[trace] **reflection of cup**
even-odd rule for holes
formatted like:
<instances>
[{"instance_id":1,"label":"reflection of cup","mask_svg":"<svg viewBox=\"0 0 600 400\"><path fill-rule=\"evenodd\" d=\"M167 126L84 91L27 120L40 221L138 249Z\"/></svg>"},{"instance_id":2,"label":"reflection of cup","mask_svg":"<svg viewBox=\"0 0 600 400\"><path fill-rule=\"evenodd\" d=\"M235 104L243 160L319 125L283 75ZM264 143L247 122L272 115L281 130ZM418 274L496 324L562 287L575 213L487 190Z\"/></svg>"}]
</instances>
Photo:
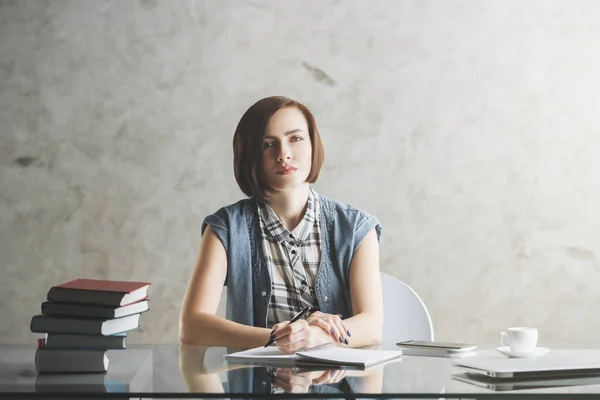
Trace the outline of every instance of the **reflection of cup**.
<instances>
[{"instance_id":1,"label":"reflection of cup","mask_svg":"<svg viewBox=\"0 0 600 400\"><path fill-rule=\"evenodd\" d=\"M517 353L531 353L535 351L538 339L538 332L536 328L526 327L512 327L507 329L507 332L500 332L500 344L503 346L509 346L511 351Z\"/></svg>"}]
</instances>

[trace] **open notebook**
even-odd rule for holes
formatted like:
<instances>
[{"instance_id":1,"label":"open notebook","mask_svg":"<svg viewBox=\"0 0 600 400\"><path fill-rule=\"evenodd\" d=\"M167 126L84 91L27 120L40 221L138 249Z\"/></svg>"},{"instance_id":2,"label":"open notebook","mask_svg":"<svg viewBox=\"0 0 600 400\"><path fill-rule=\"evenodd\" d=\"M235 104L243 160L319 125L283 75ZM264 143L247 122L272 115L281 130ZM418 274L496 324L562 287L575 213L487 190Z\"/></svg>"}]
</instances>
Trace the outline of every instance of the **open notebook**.
<instances>
[{"instance_id":1,"label":"open notebook","mask_svg":"<svg viewBox=\"0 0 600 400\"><path fill-rule=\"evenodd\" d=\"M399 350L388 351L384 350L356 349L336 347L333 343L328 343L288 355L281 352L274 346L255 348L225 355L224 357L230 361L255 362L291 362L300 364L307 363L314 363L326 365L345 366L353 366L365 368L401 357L403 351Z\"/></svg>"}]
</instances>

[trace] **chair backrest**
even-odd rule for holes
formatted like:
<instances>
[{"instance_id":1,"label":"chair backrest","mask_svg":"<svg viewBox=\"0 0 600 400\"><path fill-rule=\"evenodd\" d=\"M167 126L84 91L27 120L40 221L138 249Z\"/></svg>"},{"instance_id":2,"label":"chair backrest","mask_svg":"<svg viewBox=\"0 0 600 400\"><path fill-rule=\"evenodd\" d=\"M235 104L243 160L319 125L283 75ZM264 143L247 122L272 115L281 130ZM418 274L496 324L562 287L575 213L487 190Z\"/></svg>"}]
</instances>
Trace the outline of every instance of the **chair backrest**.
<instances>
[{"instance_id":1,"label":"chair backrest","mask_svg":"<svg viewBox=\"0 0 600 400\"><path fill-rule=\"evenodd\" d=\"M382 346L383 348L393 348L397 342L409 340L421 340L434 341L434 331L429 313L424 303L414 290L405 283L390 275L381 272L384 320Z\"/></svg>"}]
</instances>

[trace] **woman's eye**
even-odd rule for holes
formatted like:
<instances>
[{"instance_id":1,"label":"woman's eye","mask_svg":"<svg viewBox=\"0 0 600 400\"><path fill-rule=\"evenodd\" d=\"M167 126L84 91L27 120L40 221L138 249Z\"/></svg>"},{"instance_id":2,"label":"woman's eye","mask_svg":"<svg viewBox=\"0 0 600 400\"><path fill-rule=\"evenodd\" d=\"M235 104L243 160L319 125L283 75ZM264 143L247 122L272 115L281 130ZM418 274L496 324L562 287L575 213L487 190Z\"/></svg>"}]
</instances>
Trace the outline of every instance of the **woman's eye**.
<instances>
[{"instance_id":1,"label":"woman's eye","mask_svg":"<svg viewBox=\"0 0 600 400\"><path fill-rule=\"evenodd\" d=\"M303 137L301 136L295 136L291 139L294 141L299 141L303 140Z\"/></svg>"},{"instance_id":2,"label":"woman's eye","mask_svg":"<svg viewBox=\"0 0 600 400\"><path fill-rule=\"evenodd\" d=\"M273 147L274 144L271 142L265 142L264 145L265 150L267 148Z\"/></svg>"}]
</instances>

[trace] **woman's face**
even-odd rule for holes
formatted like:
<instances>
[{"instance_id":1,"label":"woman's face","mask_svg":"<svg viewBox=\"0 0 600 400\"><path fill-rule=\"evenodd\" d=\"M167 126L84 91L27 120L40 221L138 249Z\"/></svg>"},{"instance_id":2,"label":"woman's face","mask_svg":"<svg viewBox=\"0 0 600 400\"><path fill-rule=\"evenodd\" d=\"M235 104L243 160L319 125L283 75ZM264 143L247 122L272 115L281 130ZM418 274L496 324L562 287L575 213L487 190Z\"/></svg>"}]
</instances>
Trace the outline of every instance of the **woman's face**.
<instances>
[{"instance_id":1,"label":"woman's face","mask_svg":"<svg viewBox=\"0 0 600 400\"><path fill-rule=\"evenodd\" d=\"M277 191L286 189L304 184L311 170L312 158L312 147L307 122L301 111L295 107L288 107L278 110L271 118L267 126L265 138L263 144L263 151L262 166L264 175L269 186Z\"/></svg>"}]
</instances>

